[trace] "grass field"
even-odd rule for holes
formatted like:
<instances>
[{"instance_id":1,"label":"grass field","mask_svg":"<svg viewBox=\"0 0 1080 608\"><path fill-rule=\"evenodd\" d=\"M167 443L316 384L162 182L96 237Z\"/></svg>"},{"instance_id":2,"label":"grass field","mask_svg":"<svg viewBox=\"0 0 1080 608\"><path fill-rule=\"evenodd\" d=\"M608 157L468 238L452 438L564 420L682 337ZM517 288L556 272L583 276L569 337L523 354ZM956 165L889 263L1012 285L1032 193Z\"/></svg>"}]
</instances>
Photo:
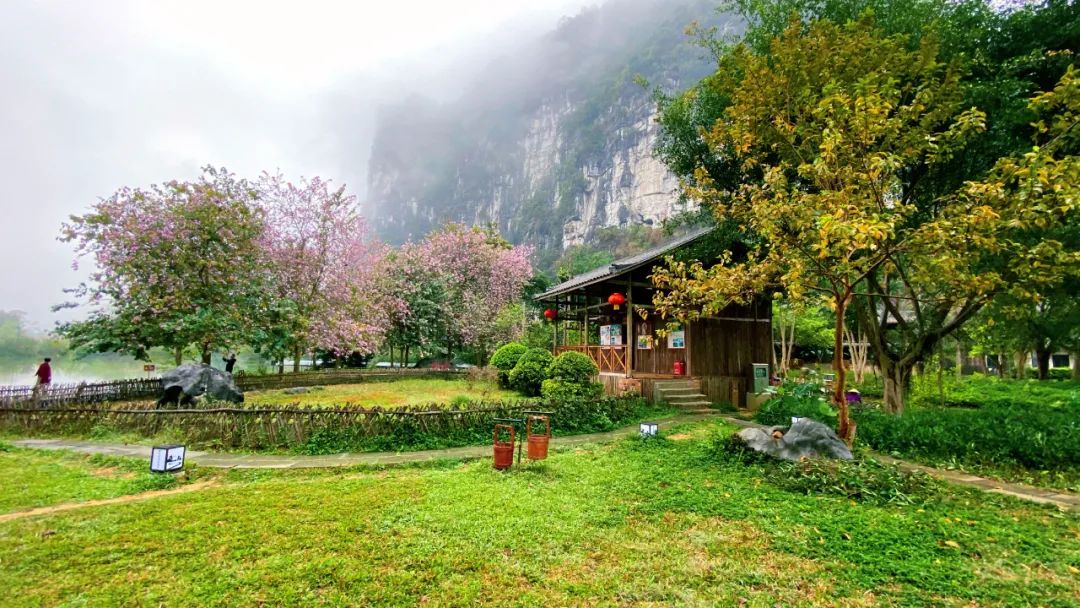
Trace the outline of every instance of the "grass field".
<instances>
[{"instance_id":1,"label":"grass field","mask_svg":"<svg viewBox=\"0 0 1080 608\"><path fill-rule=\"evenodd\" d=\"M362 407L394 408L398 406L440 403L449 404L457 400L515 400L522 399L521 395L513 391L501 389L493 382L471 382L459 379L406 378L389 382L374 382L316 387L309 392L298 394L287 394L283 390L253 391L245 394L245 404L276 406L298 404L303 407L316 407L322 405L338 405L349 404Z\"/></svg>"},{"instance_id":2,"label":"grass field","mask_svg":"<svg viewBox=\"0 0 1080 608\"><path fill-rule=\"evenodd\" d=\"M0 523L0 582L5 606L311 606L619 606L1075 606L1080 600L1080 517L951 486L930 492L909 506L885 505L785 491L769 482L762 468L716 457L709 435L732 430L718 423L703 423L656 441L627 440L617 444L559 452L547 461L506 473L494 472L488 461L383 471L358 470L230 472L222 485L193 493Z\"/></svg>"},{"instance_id":3,"label":"grass field","mask_svg":"<svg viewBox=\"0 0 1080 608\"><path fill-rule=\"evenodd\" d=\"M63 503L110 498L151 490L171 488L181 483L182 479L170 476L155 475L148 472L148 462L106 456L23 449L0 443L0 514Z\"/></svg>"}]
</instances>

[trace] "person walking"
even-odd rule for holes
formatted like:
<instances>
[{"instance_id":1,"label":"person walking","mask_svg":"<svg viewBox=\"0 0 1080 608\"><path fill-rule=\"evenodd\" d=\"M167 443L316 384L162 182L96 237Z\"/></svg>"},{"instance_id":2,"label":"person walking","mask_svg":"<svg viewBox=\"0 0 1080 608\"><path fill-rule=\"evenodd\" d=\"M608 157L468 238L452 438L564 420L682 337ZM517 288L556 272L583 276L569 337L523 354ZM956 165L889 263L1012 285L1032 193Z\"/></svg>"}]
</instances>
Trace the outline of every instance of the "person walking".
<instances>
[{"instance_id":1,"label":"person walking","mask_svg":"<svg viewBox=\"0 0 1080 608\"><path fill-rule=\"evenodd\" d=\"M36 380L33 391L33 398L35 403L39 400L42 393L46 392L51 382L52 371L51 368L51 358L46 357L43 362L39 365L35 373Z\"/></svg>"},{"instance_id":2,"label":"person walking","mask_svg":"<svg viewBox=\"0 0 1080 608\"><path fill-rule=\"evenodd\" d=\"M226 373L231 374L233 373L233 370L237 360L236 353L229 353L228 357L224 359L225 363L225 369Z\"/></svg>"}]
</instances>

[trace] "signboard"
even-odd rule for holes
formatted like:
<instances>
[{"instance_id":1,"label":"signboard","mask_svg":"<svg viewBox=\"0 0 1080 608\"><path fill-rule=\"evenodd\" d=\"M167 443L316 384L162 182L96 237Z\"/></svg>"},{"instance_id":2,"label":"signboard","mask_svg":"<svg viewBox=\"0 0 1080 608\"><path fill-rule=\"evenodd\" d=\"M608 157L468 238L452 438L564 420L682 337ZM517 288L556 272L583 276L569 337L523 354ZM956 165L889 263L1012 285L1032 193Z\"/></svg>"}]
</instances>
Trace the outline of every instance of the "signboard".
<instances>
[{"instance_id":1,"label":"signboard","mask_svg":"<svg viewBox=\"0 0 1080 608\"><path fill-rule=\"evenodd\" d=\"M667 347L670 349L681 349L685 348L685 329L683 325L679 325L670 330L667 335Z\"/></svg>"},{"instance_id":2,"label":"signboard","mask_svg":"<svg viewBox=\"0 0 1080 608\"><path fill-rule=\"evenodd\" d=\"M762 394L768 389L769 383L769 364L753 364L753 392L756 394Z\"/></svg>"},{"instance_id":3,"label":"signboard","mask_svg":"<svg viewBox=\"0 0 1080 608\"><path fill-rule=\"evenodd\" d=\"M623 344L623 334L621 325L605 325L600 327L600 346L615 346Z\"/></svg>"},{"instance_id":4,"label":"signboard","mask_svg":"<svg viewBox=\"0 0 1080 608\"><path fill-rule=\"evenodd\" d=\"M640 350L648 350L652 349L653 339L650 324L647 322L641 322L638 325L635 337L636 348Z\"/></svg>"},{"instance_id":5,"label":"signboard","mask_svg":"<svg viewBox=\"0 0 1080 608\"><path fill-rule=\"evenodd\" d=\"M154 372L156 368L154 364L144 364L143 368L144 372Z\"/></svg>"},{"instance_id":6,"label":"signboard","mask_svg":"<svg viewBox=\"0 0 1080 608\"><path fill-rule=\"evenodd\" d=\"M151 471L156 472L172 472L181 470L183 467L186 450L185 446L179 445L168 445L164 446L155 446L152 448L151 461Z\"/></svg>"}]
</instances>

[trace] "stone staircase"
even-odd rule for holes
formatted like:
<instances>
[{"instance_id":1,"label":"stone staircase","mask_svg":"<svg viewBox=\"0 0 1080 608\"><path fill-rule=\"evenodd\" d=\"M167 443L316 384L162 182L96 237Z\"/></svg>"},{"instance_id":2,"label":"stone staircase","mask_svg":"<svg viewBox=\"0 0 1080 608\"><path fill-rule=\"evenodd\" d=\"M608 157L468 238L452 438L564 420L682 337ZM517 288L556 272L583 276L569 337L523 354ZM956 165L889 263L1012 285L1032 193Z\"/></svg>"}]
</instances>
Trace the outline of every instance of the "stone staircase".
<instances>
[{"instance_id":1,"label":"stone staircase","mask_svg":"<svg viewBox=\"0 0 1080 608\"><path fill-rule=\"evenodd\" d=\"M712 402L701 392L700 381L693 379L681 379L679 380L657 380L654 385L654 400L672 405L687 412L711 412Z\"/></svg>"}]
</instances>

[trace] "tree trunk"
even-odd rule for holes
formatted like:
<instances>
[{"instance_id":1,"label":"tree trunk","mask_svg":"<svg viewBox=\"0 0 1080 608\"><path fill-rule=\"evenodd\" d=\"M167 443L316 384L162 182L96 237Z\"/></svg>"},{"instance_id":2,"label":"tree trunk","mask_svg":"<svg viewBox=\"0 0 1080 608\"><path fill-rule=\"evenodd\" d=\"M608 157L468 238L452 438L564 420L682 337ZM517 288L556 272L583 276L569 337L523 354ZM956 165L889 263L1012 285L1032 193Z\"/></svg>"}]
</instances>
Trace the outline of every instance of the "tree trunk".
<instances>
[{"instance_id":1,"label":"tree trunk","mask_svg":"<svg viewBox=\"0 0 1080 608\"><path fill-rule=\"evenodd\" d=\"M280 357L278 361L278 374L283 376L284 372L284 357Z\"/></svg>"},{"instance_id":2,"label":"tree trunk","mask_svg":"<svg viewBox=\"0 0 1080 608\"><path fill-rule=\"evenodd\" d=\"M1051 351L1047 349L1037 349L1036 352L1037 360L1038 378L1041 382L1049 379L1049 368L1051 357Z\"/></svg>"},{"instance_id":3,"label":"tree trunk","mask_svg":"<svg viewBox=\"0 0 1080 608\"><path fill-rule=\"evenodd\" d=\"M1025 378L1027 367L1028 352L1016 352L1015 357L1016 368L1014 371L1014 378L1021 380Z\"/></svg>"},{"instance_id":4,"label":"tree trunk","mask_svg":"<svg viewBox=\"0 0 1080 608\"><path fill-rule=\"evenodd\" d=\"M293 351L293 372L300 372L300 361L302 357L302 348L300 344L295 344Z\"/></svg>"},{"instance_id":5,"label":"tree trunk","mask_svg":"<svg viewBox=\"0 0 1080 608\"><path fill-rule=\"evenodd\" d=\"M408 366L410 353L410 345L406 344L404 349L403 358L403 366L406 367Z\"/></svg>"},{"instance_id":6,"label":"tree trunk","mask_svg":"<svg viewBox=\"0 0 1080 608\"><path fill-rule=\"evenodd\" d=\"M832 399L838 411L838 426L837 433L849 446L853 445L855 437L855 423L850 418L846 394L846 372L843 354L843 348L845 328L845 313L849 298L846 297L836 303L836 321L834 335L833 369L835 376Z\"/></svg>"},{"instance_id":7,"label":"tree trunk","mask_svg":"<svg viewBox=\"0 0 1080 608\"><path fill-rule=\"evenodd\" d=\"M211 365L212 352L209 344L204 344L202 348L201 358L201 362L206 365Z\"/></svg>"},{"instance_id":8,"label":"tree trunk","mask_svg":"<svg viewBox=\"0 0 1080 608\"><path fill-rule=\"evenodd\" d=\"M956 367L955 374L957 379L961 379L963 374L963 352L962 343L959 337L956 342Z\"/></svg>"},{"instance_id":9,"label":"tree trunk","mask_svg":"<svg viewBox=\"0 0 1080 608\"><path fill-rule=\"evenodd\" d=\"M1073 380L1080 380L1080 351L1075 351L1070 353L1071 367L1072 371L1071 375Z\"/></svg>"},{"instance_id":10,"label":"tree trunk","mask_svg":"<svg viewBox=\"0 0 1080 608\"><path fill-rule=\"evenodd\" d=\"M175 365L178 366L182 365L183 357L183 347L176 347L174 351Z\"/></svg>"},{"instance_id":11,"label":"tree trunk","mask_svg":"<svg viewBox=\"0 0 1080 608\"><path fill-rule=\"evenodd\" d=\"M906 396L910 387L912 371L912 367L893 362L883 357L881 370L884 381L884 391L883 398L886 411L895 414L903 414Z\"/></svg>"}]
</instances>

